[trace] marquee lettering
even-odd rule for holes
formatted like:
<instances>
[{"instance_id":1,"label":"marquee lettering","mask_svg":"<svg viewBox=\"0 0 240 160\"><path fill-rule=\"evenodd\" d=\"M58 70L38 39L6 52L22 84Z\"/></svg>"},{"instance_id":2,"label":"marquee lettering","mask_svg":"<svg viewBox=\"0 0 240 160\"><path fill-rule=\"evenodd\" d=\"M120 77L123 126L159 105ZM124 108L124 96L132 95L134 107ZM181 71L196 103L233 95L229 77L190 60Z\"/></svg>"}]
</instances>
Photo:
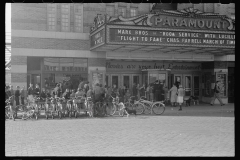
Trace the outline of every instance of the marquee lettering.
<instances>
[{"instance_id":1,"label":"marquee lettering","mask_svg":"<svg viewBox=\"0 0 240 160\"><path fill-rule=\"evenodd\" d=\"M225 29L226 26L225 25L226 22L217 20L213 21L214 20L200 19L194 19L182 18L177 18L161 17L159 16L154 18L154 25L156 26L160 25L174 27L180 27L197 28L204 28L204 27L216 29Z\"/></svg>"}]
</instances>

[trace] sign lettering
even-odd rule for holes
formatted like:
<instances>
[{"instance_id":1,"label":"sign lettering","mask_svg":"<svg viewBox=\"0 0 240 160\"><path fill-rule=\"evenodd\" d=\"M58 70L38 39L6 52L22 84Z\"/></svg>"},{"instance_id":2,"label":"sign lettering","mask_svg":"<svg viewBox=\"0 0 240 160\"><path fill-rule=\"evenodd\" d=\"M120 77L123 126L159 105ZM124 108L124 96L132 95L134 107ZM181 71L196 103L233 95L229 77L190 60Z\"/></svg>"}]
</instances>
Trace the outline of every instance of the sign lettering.
<instances>
[{"instance_id":1,"label":"sign lettering","mask_svg":"<svg viewBox=\"0 0 240 160\"><path fill-rule=\"evenodd\" d=\"M101 45L105 43L105 38L103 37L105 37L104 33L105 35L104 29L103 29L99 31L95 34L91 36L90 37L90 47L93 48L94 48Z\"/></svg>"},{"instance_id":2,"label":"sign lettering","mask_svg":"<svg viewBox=\"0 0 240 160\"><path fill-rule=\"evenodd\" d=\"M187 45L192 44L201 46L202 45L207 46L205 45L214 46L219 46L234 47L235 45L235 34L225 34L217 33L195 32L191 32L185 31L187 32L175 31L153 30L148 31L150 30L137 29L139 30L133 29L126 29L110 28L109 37L110 37L109 42L113 42L130 43L139 43L160 44L174 44ZM199 23L203 24L204 22L203 21L199 22ZM185 23L184 21L182 25Z\"/></svg>"},{"instance_id":3,"label":"sign lettering","mask_svg":"<svg viewBox=\"0 0 240 160\"><path fill-rule=\"evenodd\" d=\"M120 70L118 71L125 70L135 70L152 69L163 69L180 70L201 70L201 64L199 63L180 63L158 62L154 63L150 62L128 62L112 61L108 61L106 64L107 71L115 71Z\"/></svg>"}]
</instances>

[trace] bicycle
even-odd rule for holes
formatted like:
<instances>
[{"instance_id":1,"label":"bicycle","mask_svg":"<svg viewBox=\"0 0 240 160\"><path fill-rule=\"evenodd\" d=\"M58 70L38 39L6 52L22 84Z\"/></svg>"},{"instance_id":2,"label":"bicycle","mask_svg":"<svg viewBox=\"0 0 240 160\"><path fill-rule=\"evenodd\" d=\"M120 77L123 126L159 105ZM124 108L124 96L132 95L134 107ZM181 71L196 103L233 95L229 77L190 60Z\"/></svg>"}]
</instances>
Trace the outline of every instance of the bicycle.
<instances>
[{"instance_id":1,"label":"bicycle","mask_svg":"<svg viewBox=\"0 0 240 160\"><path fill-rule=\"evenodd\" d=\"M62 116L66 117L65 116L65 107L63 107L63 101L66 99L63 97L61 98L59 97L54 98L56 99L57 107L56 105L56 110L57 114L61 120Z\"/></svg>"},{"instance_id":2,"label":"bicycle","mask_svg":"<svg viewBox=\"0 0 240 160\"><path fill-rule=\"evenodd\" d=\"M50 98L46 98L51 101L48 103L46 101L45 107L45 111L46 119L48 119L49 114L49 112L52 118L53 119L54 119L54 115L58 115L57 105L58 105L56 101L57 98L52 97Z\"/></svg>"},{"instance_id":3,"label":"bicycle","mask_svg":"<svg viewBox=\"0 0 240 160\"><path fill-rule=\"evenodd\" d=\"M30 118L31 120L35 115L35 119L37 120L40 113L39 112L39 108L37 103L40 98L38 97L34 97L34 100L31 102L28 100L26 107L24 107L24 109L22 113L22 119L25 120Z\"/></svg>"},{"instance_id":4,"label":"bicycle","mask_svg":"<svg viewBox=\"0 0 240 160\"><path fill-rule=\"evenodd\" d=\"M11 103L13 96L9 97L5 102L7 105L5 107L5 121L7 116L8 119L12 119L15 120L14 116L13 115L13 105L12 107Z\"/></svg>"},{"instance_id":5,"label":"bicycle","mask_svg":"<svg viewBox=\"0 0 240 160\"><path fill-rule=\"evenodd\" d=\"M106 103L103 99L103 101L99 101L94 104L93 107L93 115L94 117L98 116L102 117L106 115Z\"/></svg>"},{"instance_id":6,"label":"bicycle","mask_svg":"<svg viewBox=\"0 0 240 160\"><path fill-rule=\"evenodd\" d=\"M77 97L76 98L74 101L74 115L76 119L78 114L79 114L79 115L83 113L87 114L86 107L84 107L85 104L84 103L86 98L85 98L81 96ZM81 109L86 110L83 112L81 112ZM79 98L81 99L78 99Z\"/></svg>"},{"instance_id":7,"label":"bicycle","mask_svg":"<svg viewBox=\"0 0 240 160\"><path fill-rule=\"evenodd\" d=\"M87 97L85 100L85 104L87 111L87 112L89 115L89 117L93 117L93 105L92 98L91 97Z\"/></svg>"},{"instance_id":8,"label":"bicycle","mask_svg":"<svg viewBox=\"0 0 240 160\"><path fill-rule=\"evenodd\" d=\"M115 98L110 95L111 96L113 100L112 99L113 107L110 113L110 114L112 117L115 113L116 112L120 113L119 114L119 116L123 117L124 115L124 111L127 115L128 116L129 116L128 112L125 110L125 106L123 102L120 102L119 104L119 97L118 96Z\"/></svg>"},{"instance_id":9,"label":"bicycle","mask_svg":"<svg viewBox=\"0 0 240 160\"><path fill-rule=\"evenodd\" d=\"M69 117L70 119L71 117L74 112L74 108L73 104L74 106L73 101L75 98L70 98L72 99L67 100L66 108L67 114Z\"/></svg>"},{"instance_id":10,"label":"bicycle","mask_svg":"<svg viewBox=\"0 0 240 160\"><path fill-rule=\"evenodd\" d=\"M141 103L140 102L138 99L137 101L133 99L135 99L135 96L131 96L128 100L129 101L124 103L125 107L131 110L136 110L136 114L139 115L141 115L144 111L144 105Z\"/></svg>"},{"instance_id":11,"label":"bicycle","mask_svg":"<svg viewBox=\"0 0 240 160\"><path fill-rule=\"evenodd\" d=\"M139 103L142 103L144 106L144 113L147 114L151 113L152 115L152 112L157 115L162 115L160 114L164 113L165 109L165 106L164 101L155 101L157 102L150 101L143 99L142 100L142 96L141 98L140 96ZM144 96L143 98L145 98Z\"/></svg>"}]
</instances>

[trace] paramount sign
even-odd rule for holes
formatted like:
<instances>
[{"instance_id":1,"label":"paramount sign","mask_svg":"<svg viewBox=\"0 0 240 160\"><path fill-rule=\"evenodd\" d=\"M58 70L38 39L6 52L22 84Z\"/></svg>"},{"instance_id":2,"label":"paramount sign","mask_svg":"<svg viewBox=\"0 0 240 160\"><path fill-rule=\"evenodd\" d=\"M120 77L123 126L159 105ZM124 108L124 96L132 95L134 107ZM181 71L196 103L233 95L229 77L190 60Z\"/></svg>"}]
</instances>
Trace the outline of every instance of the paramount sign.
<instances>
[{"instance_id":1,"label":"paramount sign","mask_svg":"<svg viewBox=\"0 0 240 160\"><path fill-rule=\"evenodd\" d=\"M94 49L103 45L113 44L150 45L157 45L180 46L189 46L208 47L235 48L235 20L230 18L226 16L213 13L208 13L202 12L196 9L190 8L186 8L188 9L174 11L172 10L163 10L160 12L146 14L133 17L127 18L120 16L117 18L106 15L99 15L94 19L94 23L91 29L90 35L91 39L91 49Z\"/></svg>"}]
</instances>

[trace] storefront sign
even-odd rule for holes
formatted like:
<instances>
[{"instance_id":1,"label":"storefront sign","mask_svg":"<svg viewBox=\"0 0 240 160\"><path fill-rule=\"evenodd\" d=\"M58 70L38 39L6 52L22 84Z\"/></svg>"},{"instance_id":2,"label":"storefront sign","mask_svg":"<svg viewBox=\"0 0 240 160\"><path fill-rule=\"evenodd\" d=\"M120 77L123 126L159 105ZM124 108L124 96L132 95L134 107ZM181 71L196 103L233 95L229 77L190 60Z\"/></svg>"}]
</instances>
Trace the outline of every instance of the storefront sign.
<instances>
[{"instance_id":1,"label":"storefront sign","mask_svg":"<svg viewBox=\"0 0 240 160\"><path fill-rule=\"evenodd\" d=\"M92 49L102 45L105 43L105 30L104 28L94 34L90 36L90 48Z\"/></svg>"},{"instance_id":2,"label":"storefront sign","mask_svg":"<svg viewBox=\"0 0 240 160\"><path fill-rule=\"evenodd\" d=\"M178 45L187 45L187 46L191 45L215 47L221 47L230 48L235 47L235 35L233 34L225 34L210 32L202 32L182 31L160 30L161 29L149 30L143 28L139 29L125 29L125 27L120 28L110 27L109 26L108 33L108 38L107 42L110 43L130 44L134 44L159 45L169 44Z\"/></svg>"},{"instance_id":3,"label":"storefront sign","mask_svg":"<svg viewBox=\"0 0 240 160\"><path fill-rule=\"evenodd\" d=\"M136 70L134 71L138 70L140 71L144 69L170 69L174 71L181 70L185 71L188 70L193 70L197 71L201 70L201 63L178 63L172 62L174 63L164 62L134 62L116 61L107 61L106 64L107 71L114 71L129 70L127 71Z\"/></svg>"},{"instance_id":4,"label":"storefront sign","mask_svg":"<svg viewBox=\"0 0 240 160\"><path fill-rule=\"evenodd\" d=\"M176 28L183 29L208 30L220 30L225 31L223 30L228 30L227 27L229 27L229 23L225 20L220 18L200 18L202 19L195 17L196 18L190 17L185 17L173 16L159 15L155 15L151 17L150 22L150 23L152 27L163 28Z\"/></svg>"}]
</instances>

